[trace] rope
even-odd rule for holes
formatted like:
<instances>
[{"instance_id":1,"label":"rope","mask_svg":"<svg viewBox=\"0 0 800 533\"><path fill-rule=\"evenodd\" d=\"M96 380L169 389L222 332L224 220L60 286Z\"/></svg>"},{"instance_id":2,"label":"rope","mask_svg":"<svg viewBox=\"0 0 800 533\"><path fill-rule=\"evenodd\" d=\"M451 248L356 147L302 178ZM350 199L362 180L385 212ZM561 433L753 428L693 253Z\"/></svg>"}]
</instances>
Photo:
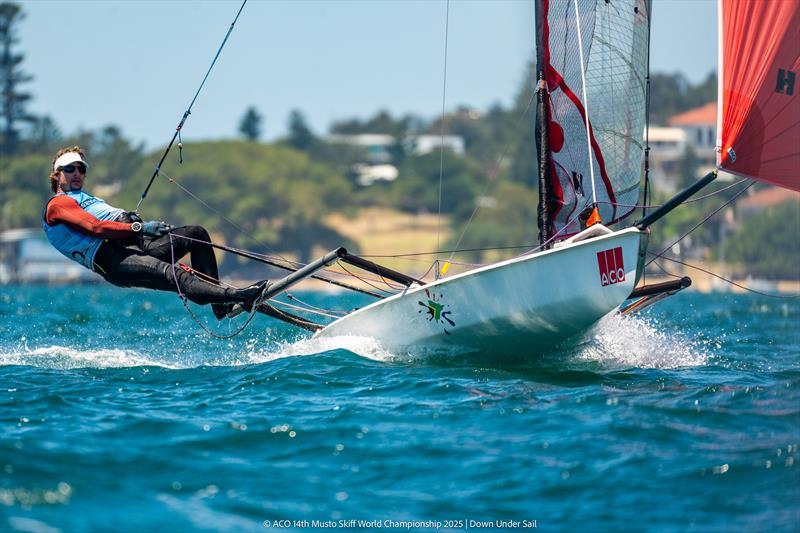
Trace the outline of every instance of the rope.
<instances>
[{"instance_id":1,"label":"rope","mask_svg":"<svg viewBox=\"0 0 800 533\"><path fill-rule=\"evenodd\" d=\"M653 254L657 257L661 257L666 252L681 241L687 236L715 215L724 208L730 204L738 197L755 184L756 182L751 180L750 184L743 188L727 201L708 215L701 221L687 231L671 244L657 254ZM655 261L655 258L648 262L645 266L649 265L651 262Z\"/></svg>"},{"instance_id":2,"label":"rope","mask_svg":"<svg viewBox=\"0 0 800 533\"><path fill-rule=\"evenodd\" d=\"M176 185L186 194L211 211L218 215L244 235L265 248L282 260L289 262L292 262L285 258L278 252L273 249L267 244L261 241L250 232L228 217L220 210L212 206L203 200L178 181L162 172L169 182Z\"/></svg>"},{"instance_id":3,"label":"rope","mask_svg":"<svg viewBox=\"0 0 800 533\"><path fill-rule=\"evenodd\" d=\"M749 180L749 178L744 178L732 184L704 195L684 201L681 205L692 203L706 199L732 188ZM604 201L597 201L598 204L606 204L621 207L628 207L636 209L641 208L657 208L662 207L663 204L625 204L616 202Z\"/></svg>"},{"instance_id":4,"label":"rope","mask_svg":"<svg viewBox=\"0 0 800 533\"><path fill-rule=\"evenodd\" d=\"M333 310L321 308L310 304L301 300L292 294L286 293L287 298L291 301L296 301L301 305L294 305L284 302L276 301L273 303L283 305L298 310L303 310L332 318L338 318L347 314L347 312L338 312Z\"/></svg>"},{"instance_id":5,"label":"rope","mask_svg":"<svg viewBox=\"0 0 800 533\"><path fill-rule=\"evenodd\" d=\"M767 297L778 299L796 299L800 298L800 295L781 295L762 292L742 285L730 279L723 276L697 266L686 263L676 259L664 256L654 258L653 262L657 259L661 259L673 262L703 272L746 291ZM670 276L677 278L682 277L666 270L663 266L656 262L655 264L665 273ZM651 255L655 255L655 254L647 252Z\"/></svg>"},{"instance_id":6,"label":"rope","mask_svg":"<svg viewBox=\"0 0 800 533\"><path fill-rule=\"evenodd\" d=\"M185 309L187 310L194 322L198 325L209 335L215 338L223 340L231 339L243 332L253 319L257 311L257 305L254 305L248 318L236 331L228 335L221 335L208 328L197 316L189 306L187 297L182 292L178 281L174 248L174 238L171 232L169 234L172 273L177 293L181 300Z\"/></svg>"},{"instance_id":7,"label":"rope","mask_svg":"<svg viewBox=\"0 0 800 533\"><path fill-rule=\"evenodd\" d=\"M234 27L247 1L248 0L244 0L238 11L212 61L200 85L187 109L184 113L179 123L173 136L155 169L149 181L138 202L134 211L138 213L140 207L155 179L159 174L161 167L173 145L176 139L181 135L181 131L185 122L190 114L193 106L212 70ZM182 162L182 151L180 161ZM182 143L179 144L182 150Z\"/></svg>"},{"instance_id":8,"label":"rope","mask_svg":"<svg viewBox=\"0 0 800 533\"><path fill-rule=\"evenodd\" d=\"M450 253L449 262L455 254L462 252L458 248L460 244L467 232L475 216L480 209L480 205L477 202L455 245L454 250L442 252L440 253ZM511 148L512 141L508 141L505 145L501 154L495 161L494 170L499 169L503 160L504 160ZM516 119L520 121L527 115L533 100L535 92L531 96L525 109ZM502 247L462 250L465 251L470 251L499 250L513 248L523 248L520 246L514 247ZM480 195L484 197L493 181L488 179ZM530 248L530 245L526 245L525 248ZM490 175L490 178L495 177Z\"/></svg>"},{"instance_id":9,"label":"rope","mask_svg":"<svg viewBox=\"0 0 800 533\"><path fill-rule=\"evenodd\" d=\"M443 187L443 169L444 147L444 133L445 111L446 92L447 80L448 38L449 34L449 13L450 1L447 0L446 7L445 35L444 52L443 78L442 97L442 111L440 125L440 154L439 177L438 202L437 227L437 249L440 245L442 193ZM438 278L438 271L436 275Z\"/></svg>"},{"instance_id":10,"label":"rope","mask_svg":"<svg viewBox=\"0 0 800 533\"><path fill-rule=\"evenodd\" d=\"M586 88L586 77L584 65L584 54L582 38L580 14L578 4L578 0L574 0L575 13L577 29L578 45L579 56L583 98L584 109L585 113L585 123L587 142L588 165L589 167L592 186L592 194L593 204L597 203L593 157L593 153L591 141L591 135L589 113L589 107Z\"/></svg>"}]
</instances>

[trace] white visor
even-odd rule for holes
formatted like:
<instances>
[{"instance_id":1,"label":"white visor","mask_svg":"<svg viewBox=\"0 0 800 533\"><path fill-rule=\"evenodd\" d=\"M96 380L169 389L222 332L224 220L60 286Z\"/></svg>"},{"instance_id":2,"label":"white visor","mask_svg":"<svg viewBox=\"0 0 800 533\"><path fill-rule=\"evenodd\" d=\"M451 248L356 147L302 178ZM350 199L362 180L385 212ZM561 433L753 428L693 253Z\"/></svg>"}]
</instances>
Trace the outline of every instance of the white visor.
<instances>
[{"instance_id":1,"label":"white visor","mask_svg":"<svg viewBox=\"0 0 800 533\"><path fill-rule=\"evenodd\" d=\"M68 152L63 154L57 158L54 164L54 171L58 171L59 167L63 167L78 162L82 163L88 167L88 163L84 161L79 153L75 152Z\"/></svg>"}]
</instances>

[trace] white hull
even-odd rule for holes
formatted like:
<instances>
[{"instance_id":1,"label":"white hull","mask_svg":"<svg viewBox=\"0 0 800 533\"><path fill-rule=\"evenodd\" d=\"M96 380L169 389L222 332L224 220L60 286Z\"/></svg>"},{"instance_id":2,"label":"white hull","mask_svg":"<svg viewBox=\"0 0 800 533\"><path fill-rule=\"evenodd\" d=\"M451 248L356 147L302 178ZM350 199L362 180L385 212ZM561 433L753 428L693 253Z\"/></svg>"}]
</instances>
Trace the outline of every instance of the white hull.
<instances>
[{"instance_id":1,"label":"white hull","mask_svg":"<svg viewBox=\"0 0 800 533\"><path fill-rule=\"evenodd\" d=\"M638 280L647 234L634 227L577 242L564 244L554 249L498 263L408 290L360 309L336 321L317 333L316 337L355 336L375 338L387 349L395 353L465 353L529 355L536 354L586 329L622 303L630 294ZM617 266L620 256L624 267Z\"/></svg>"}]
</instances>

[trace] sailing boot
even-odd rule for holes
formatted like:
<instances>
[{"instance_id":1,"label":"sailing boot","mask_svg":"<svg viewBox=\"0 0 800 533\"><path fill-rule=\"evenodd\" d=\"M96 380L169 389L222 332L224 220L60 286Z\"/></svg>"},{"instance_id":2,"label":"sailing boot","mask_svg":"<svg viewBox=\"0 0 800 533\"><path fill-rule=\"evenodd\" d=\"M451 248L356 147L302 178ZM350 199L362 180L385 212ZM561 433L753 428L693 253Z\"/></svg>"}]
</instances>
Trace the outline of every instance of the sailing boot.
<instances>
[{"instance_id":1,"label":"sailing boot","mask_svg":"<svg viewBox=\"0 0 800 533\"><path fill-rule=\"evenodd\" d=\"M244 312L251 312L256 305L258 305L263 294L270 284L269 280L264 280L250 286L240 289L227 289L226 292L230 295L232 300L238 300L238 303L230 304L217 304L220 312L224 309L226 313L223 317L234 317ZM218 319L217 308L214 312Z\"/></svg>"}]
</instances>

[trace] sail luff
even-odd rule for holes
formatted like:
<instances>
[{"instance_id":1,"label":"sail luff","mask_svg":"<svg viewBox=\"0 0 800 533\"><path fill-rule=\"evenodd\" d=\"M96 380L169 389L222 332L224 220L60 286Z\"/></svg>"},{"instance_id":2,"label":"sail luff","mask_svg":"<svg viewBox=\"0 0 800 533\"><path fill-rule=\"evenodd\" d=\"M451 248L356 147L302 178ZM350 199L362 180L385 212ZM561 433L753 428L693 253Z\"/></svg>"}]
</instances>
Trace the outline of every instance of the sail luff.
<instances>
[{"instance_id":1,"label":"sail luff","mask_svg":"<svg viewBox=\"0 0 800 533\"><path fill-rule=\"evenodd\" d=\"M550 214L551 197L553 194L551 184L551 162L550 139L548 131L550 120L549 95L546 80L546 72L548 61L547 55L549 50L546 44L548 38L547 17L547 0L537 0L535 6L537 65L537 113L535 127L535 135L537 151L539 178L538 182L539 194L539 201L537 209L537 222L539 230L539 241L541 247L546 247L552 237L552 222Z\"/></svg>"},{"instance_id":2,"label":"sail luff","mask_svg":"<svg viewBox=\"0 0 800 533\"><path fill-rule=\"evenodd\" d=\"M548 213L552 233L565 238L580 231L583 226L581 219L594 204L599 208L601 218L607 225L627 217L638 202L643 166L646 85L649 32L649 2L645 0L538 0L537 7L538 51L537 57L541 84L543 72L546 95L536 126L548 136L546 150L540 149L540 180L549 188L539 194L546 203L539 211Z\"/></svg>"},{"instance_id":3,"label":"sail luff","mask_svg":"<svg viewBox=\"0 0 800 533\"><path fill-rule=\"evenodd\" d=\"M796 34L800 24L800 0L788 0L780 2L752 2L744 0L719 0L720 79L719 84L718 145L719 149L717 167L727 172L800 191L800 90L800 40Z\"/></svg>"},{"instance_id":4,"label":"sail luff","mask_svg":"<svg viewBox=\"0 0 800 533\"><path fill-rule=\"evenodd\" d=\"M586 87L586 79L583 40L582 42L580 15L578 5L578 0L574 0L578 44L580 62L581 82L583 97L583 104L585 111L584 115L587 140L587 148L588 166L590 173L592 192L592 204L597 205L597 198L595 182L594 166L592 162L592 136L590 132L589 113L589 105Z\"/></svg>"}]
</instances>

